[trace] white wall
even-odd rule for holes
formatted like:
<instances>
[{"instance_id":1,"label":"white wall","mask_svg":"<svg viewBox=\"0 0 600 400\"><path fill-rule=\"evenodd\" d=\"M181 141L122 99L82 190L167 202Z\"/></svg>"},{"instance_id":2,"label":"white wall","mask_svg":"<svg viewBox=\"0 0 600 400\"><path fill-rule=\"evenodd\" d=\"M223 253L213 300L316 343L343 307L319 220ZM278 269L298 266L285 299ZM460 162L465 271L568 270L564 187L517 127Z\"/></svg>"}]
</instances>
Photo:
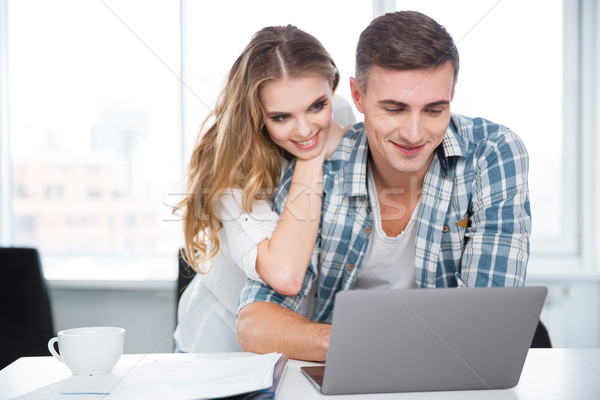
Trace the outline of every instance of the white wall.
<instances>
[{"instance_id":1,"label":"white wall","mask_svg":"<svg viewBox=\"0 0 600 400\"><path fill-rule=\"evenodd\" d=\"M526 283L529 286L544 286L548 288L549 292L542 312L541 319L549 331L553 347L583 348L600 347L600 274L595 266L584 266L571 263L565 260L545 260L533 259L528 268L528 275Z\"/></svg>"},{"instance_id":2,"label":"white wall","mask_svg":"<svg viewBox=\"0 0 600 400\"><path fill-rule=\"evenodd\" d=\"M127 329L124 349L125 353L145 354L150 353L167 353L173 351L174 345L172 337L176 321L176 291L175 282L166 283L159 288L133 288L129 287L117 288L96 287L88 288L79 288L49 281L50 297L53 310L53 317L56 331L76 327L104 325L121 327Z\"/></svg>"},{"instance_id":3,"label":"white wall","mask_svg":"<svg viewBox=\"0 0 600 400\"><path fill-rule=\"evenodd\" d=\"M595 348L600 347L599 310L600 300L600 291L598 282L542 282L538 282L549 288L549 294L542 313L541 318L549 331L551 338L554 347L589 348Z\"/></svg>"},{"instance_id":4,"label":"white wall","mask_svg":"<svg viewBox=\"0 0 600 400\"><path fill-rule=\"evenodd\" d=\"M119 288L95 287L82 288L50 281L50 293L56 330L85 326L100 325L110 325L124 327L127 331L124 353L159 353L172 352L174 347L172 336L176 321L176 291L175 282L164 282L158 287L123 287ZM593 273L570 274L566 276L535 272L529 275L527 282L528 286L547 286L549 293L541 317L548 330L554 347L587 348L600 346L600 275Z\"/></svg>"}]
</instances>

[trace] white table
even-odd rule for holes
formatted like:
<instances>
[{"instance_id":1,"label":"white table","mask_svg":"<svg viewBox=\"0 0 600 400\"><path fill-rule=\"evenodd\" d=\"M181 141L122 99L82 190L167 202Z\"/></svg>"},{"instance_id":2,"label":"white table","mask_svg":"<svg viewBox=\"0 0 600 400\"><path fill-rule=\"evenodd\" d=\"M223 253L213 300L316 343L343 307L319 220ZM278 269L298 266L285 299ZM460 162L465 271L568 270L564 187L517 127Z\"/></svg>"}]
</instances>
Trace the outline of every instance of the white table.
<instances>
[{"instance_id":1,"label":"white table","mask_svg":"<svg viewBox=\"0 0 600 400\"><path fill-rule=\"evenodd\" d=\"M581 399L592 400L600 399L600 349L530 349L519 384L514 389L485 391L436 392L383 394L342 396L322 396L301 373L299 366L315 364L293 360L289 361L276 400L299 400L322 399L336 400L359 399L398 399L433 400L437 399L452 400L488 399L493 400L577 400ZM64 365L51 357L26 357L18 360L0 371L0 399L10 399L70 377L71 373ZM173 360L184 358L218 358L234 356L244 357L244 353L222 354L172 354L124 355L119 362L117 368L125 368L133 366L137 363L156 359Z\"/></svg>"}]
</instances>

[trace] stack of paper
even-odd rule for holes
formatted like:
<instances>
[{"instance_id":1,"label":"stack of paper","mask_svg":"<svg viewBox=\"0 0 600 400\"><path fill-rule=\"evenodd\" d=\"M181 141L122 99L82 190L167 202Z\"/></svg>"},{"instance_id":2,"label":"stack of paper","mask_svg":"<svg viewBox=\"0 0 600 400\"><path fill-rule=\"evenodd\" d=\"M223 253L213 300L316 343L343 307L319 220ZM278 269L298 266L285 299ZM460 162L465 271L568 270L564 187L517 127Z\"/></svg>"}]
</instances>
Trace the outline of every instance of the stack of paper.
<instances>
[{"instance_id":1,"label":"stack of paper","mask_svg":"<svg viewBox=\"0 0 600 400\"><path fill-rule=\"evenodd\" d=\"M174 361L153 360L128 369L117 368L110 374L94 376L74 376L30 393L18 398L22 400L41 399L58 399L81 400L106 398L112 400L120 400L138 398L147 400L158 399L206 399L230 396L270 388L273 383L273 370L281 356L278 352L269 354L216 360L212 359L197 359Z\"/></svg>"},{"instance_id":2,"label":"stack of paper","mask_svg":"<svg viewBox=\"0 0 600 400\"><path fill-rule=\"evenodd\" d=\"M219 360L160 361L150 362L134 369L115 385L111 392L110 400L115 400L136 398L153 399L198 399L222 397L269 388L272 384L274 367L281 355L277 353L256 356Z\"/></svg>"}]
</instances>

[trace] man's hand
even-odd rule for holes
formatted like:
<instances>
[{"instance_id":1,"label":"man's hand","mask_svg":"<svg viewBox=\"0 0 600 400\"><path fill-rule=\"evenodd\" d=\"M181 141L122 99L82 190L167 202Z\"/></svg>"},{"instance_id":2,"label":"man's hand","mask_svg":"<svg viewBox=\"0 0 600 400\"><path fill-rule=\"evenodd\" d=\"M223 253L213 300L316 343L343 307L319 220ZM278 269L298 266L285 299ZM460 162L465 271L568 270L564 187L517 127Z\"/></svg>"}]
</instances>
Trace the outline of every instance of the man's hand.
<instances>
[{"instance_id":1,"label":"man's hand","mask_svg":"<svg viewBox=\"0 0 600 400\"><path fill-rule=\"evenodd\" d=\"M237 324L237 330L238 340L243 350L260 353L280 352L294 359L324 362L326 358L329 341L330 325L314 322L295 312L273 303L267 302L257 302L245 306L239 313Z\"/></svg>"}]
</instances>

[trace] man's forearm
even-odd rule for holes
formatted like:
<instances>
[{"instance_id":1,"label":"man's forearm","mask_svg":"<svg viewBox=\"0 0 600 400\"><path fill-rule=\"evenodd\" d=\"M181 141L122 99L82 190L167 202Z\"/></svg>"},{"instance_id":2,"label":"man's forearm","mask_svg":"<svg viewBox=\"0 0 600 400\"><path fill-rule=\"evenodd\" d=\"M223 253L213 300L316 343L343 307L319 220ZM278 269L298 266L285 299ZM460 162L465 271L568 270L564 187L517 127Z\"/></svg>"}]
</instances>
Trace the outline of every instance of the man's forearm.
<instances>
[{"instance_id":1,"label":"man's forearm","mask_svg":"<svg viewBox=\"0 0 600 400\"><path fill-rule=\"evenodd\" d=\"M325 361L329 342L330 325L314 322L295 312L273 303L267 302L256 302L246 306L240 311L237 323L238 340L243 350L261 353L278 352L286 354L291 358L312 361Z\"/></svg>"}]
</instances>

